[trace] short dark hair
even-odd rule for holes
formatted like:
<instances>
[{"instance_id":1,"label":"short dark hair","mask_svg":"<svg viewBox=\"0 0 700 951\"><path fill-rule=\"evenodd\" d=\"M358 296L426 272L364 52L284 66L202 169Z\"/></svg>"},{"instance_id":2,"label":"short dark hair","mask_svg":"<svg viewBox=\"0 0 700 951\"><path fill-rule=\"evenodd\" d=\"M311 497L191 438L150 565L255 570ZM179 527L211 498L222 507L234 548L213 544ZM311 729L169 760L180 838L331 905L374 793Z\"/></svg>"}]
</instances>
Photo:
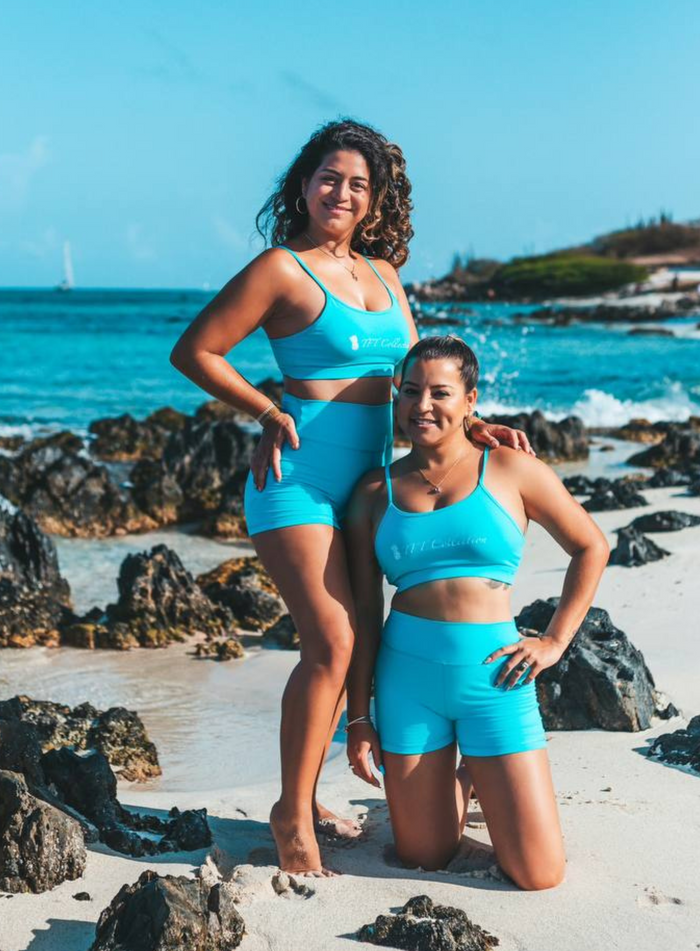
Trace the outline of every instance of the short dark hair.
<instances>
[{"instance_id":1,"label":"short dark hair","mask_svg":"<svg viewBox=\"0 0 700 951\"><path fill-rule=\"evenodd\" d=\"M460 375L466 391L470 391L476 387L479 376L479 365L476 355L463 339L453 334L429 336L421 339L413 346L404 359L402 367L402 377L406 372L411 362L418 360L429 360L452 359L456 361L460 368Z\"/></svg>"}]
</instances>

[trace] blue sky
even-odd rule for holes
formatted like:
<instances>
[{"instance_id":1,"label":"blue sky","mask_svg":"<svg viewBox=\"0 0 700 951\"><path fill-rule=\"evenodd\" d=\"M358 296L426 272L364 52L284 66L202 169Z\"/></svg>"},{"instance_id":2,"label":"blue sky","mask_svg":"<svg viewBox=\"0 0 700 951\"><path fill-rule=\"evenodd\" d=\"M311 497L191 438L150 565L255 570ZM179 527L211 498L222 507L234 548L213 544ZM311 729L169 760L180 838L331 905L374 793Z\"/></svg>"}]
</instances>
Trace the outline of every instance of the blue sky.
<instances>
[{"instance_id":1,"label":"blue sky","mask_svg":"<svg viewBox=\"0 0 700 951\"><path fill-rule=\"evenodd\" d=\"M403 279L420 279L445 272L455 251L503 258L578 241L668 208L678 220L700 217L700 124L697 119L699 92L700 7L696 1L600 0L572 4L543 0L472 0L343 5L318 2L155 2L151 0L24 2L4 7L0 47L0 286L53 285L60 277L62 240L71 240L77 283L84 286L218 287L260 249L252 237L255 215L280 173L314 127L344 114L372 123L404 148L414 189L416 235Z\"/></svg>"}]
</instances>

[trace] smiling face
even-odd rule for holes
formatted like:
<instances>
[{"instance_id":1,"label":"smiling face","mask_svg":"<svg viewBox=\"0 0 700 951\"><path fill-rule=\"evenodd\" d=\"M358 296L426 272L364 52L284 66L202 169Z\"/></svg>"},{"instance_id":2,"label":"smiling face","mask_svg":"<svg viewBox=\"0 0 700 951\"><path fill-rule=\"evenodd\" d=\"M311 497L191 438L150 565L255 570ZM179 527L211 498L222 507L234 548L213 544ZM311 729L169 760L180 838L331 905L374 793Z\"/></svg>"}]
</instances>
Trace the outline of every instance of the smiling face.
<instances>
[{"instance_id":1,"label":"smiling face","mask_svg":"<svg viewBox=\"0 0 700 951\"><path fill-rule=\"evenodd\" d=\"M456 359L444 358L440 359L412 359L404 373L399 391L397 410L397 421L403 432L415 445L432 446L462 434L464 419L472 413L476 405L477 393L476 387L467 393L462 377L460 365Z\"/></svg>"},{"instance_id":2,"label":"smiling face","mask_svg":"<svg viewBox=\"0 0 700 951\"><path fill-rule=\"evenodd\" d=\"M302 192L307 204L310 224L333 239L340 239L351 233L368 212L371 198L370 170L364 157L357 151L338 150L326 154L311 178L302 182Z\"/></svg>"}]
</instances>

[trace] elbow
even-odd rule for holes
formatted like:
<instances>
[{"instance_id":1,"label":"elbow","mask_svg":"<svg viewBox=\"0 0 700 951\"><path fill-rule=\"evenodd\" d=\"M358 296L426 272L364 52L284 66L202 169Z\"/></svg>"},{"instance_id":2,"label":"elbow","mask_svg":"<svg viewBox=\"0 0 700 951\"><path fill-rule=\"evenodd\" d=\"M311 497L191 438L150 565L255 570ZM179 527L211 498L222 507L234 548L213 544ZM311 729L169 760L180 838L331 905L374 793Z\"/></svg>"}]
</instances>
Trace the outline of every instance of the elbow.
<instances>
[{"instance_id":1,"label":"elbow","mask_svg":"<svg viewBox=\"0 0 700 951\"><path fill-rule=\"evenodd\" d=\"M182 363L182 354L178 342L173 348L170 354L169 359L170 364L175 368L181 371Z\"/></svg>"},{"instance_id":2,"label":"elbow","mask_svg":"<svg viewBox=\"0 0 700 951\"><path fill-rule=\"evenodd\" d=\"M600 563L603 568L607 565L610 554L610 546L608 541L603 533L599 531L595 539L592 543L590 547L596 558Z\"/></svg>"}]
</instances>

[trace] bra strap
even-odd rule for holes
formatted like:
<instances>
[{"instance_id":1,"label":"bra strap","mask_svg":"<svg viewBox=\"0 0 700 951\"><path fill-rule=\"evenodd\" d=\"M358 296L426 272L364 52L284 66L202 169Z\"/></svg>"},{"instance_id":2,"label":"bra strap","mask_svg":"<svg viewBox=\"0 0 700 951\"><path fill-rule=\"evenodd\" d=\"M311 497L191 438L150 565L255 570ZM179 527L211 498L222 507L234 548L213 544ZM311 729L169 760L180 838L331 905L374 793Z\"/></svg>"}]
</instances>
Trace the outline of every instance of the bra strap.
<instances>
[{"instance_id":1,"label":"bra strap","mask_svg":"<svg viewBox=\"0 0 700 951\"><path fill-rule=\"evenodd\" d=\"M478 482L478 484L483 486L484 482L485 473L489 455L489 448L485 447L483 451L482 463L481 468L481 473Z\"/></svg>"},{"instance_id":2,"label":"bra strap","mask_svg":"<svg viewBox=\"0 0 700 951\"><path fill-rule=\"evenodd\" d=\"M290 248L284 245L278 245L277 247L286 251L292 255L292 256L306 273L312 278L323 291L327 295L333 296L328 290L322 282L301 258L297 253Z\"/></svg>"},{"instance_id":3,"label":"bra strap","mask_svg":"<svg viewBox=\"0 0 700 951\"><path fill-rule=\"evenodd\" d=\"M394 293L377 269L367 257L363 255L363 257L366 262L374 272L389 293L392 301L395 297Z\"/></svg>"},{"instance_id":4,"label":"bra strap","mask_svg":"<svg viewBox=\"0 0 700 951\"><path fill-rule=\"evenodd\" d=\"M392 483L390 471L390 463L385 464L385 475L387 492L388 500L389 505L393 505L393 498Z\"/></svg>"}]
</instances>

